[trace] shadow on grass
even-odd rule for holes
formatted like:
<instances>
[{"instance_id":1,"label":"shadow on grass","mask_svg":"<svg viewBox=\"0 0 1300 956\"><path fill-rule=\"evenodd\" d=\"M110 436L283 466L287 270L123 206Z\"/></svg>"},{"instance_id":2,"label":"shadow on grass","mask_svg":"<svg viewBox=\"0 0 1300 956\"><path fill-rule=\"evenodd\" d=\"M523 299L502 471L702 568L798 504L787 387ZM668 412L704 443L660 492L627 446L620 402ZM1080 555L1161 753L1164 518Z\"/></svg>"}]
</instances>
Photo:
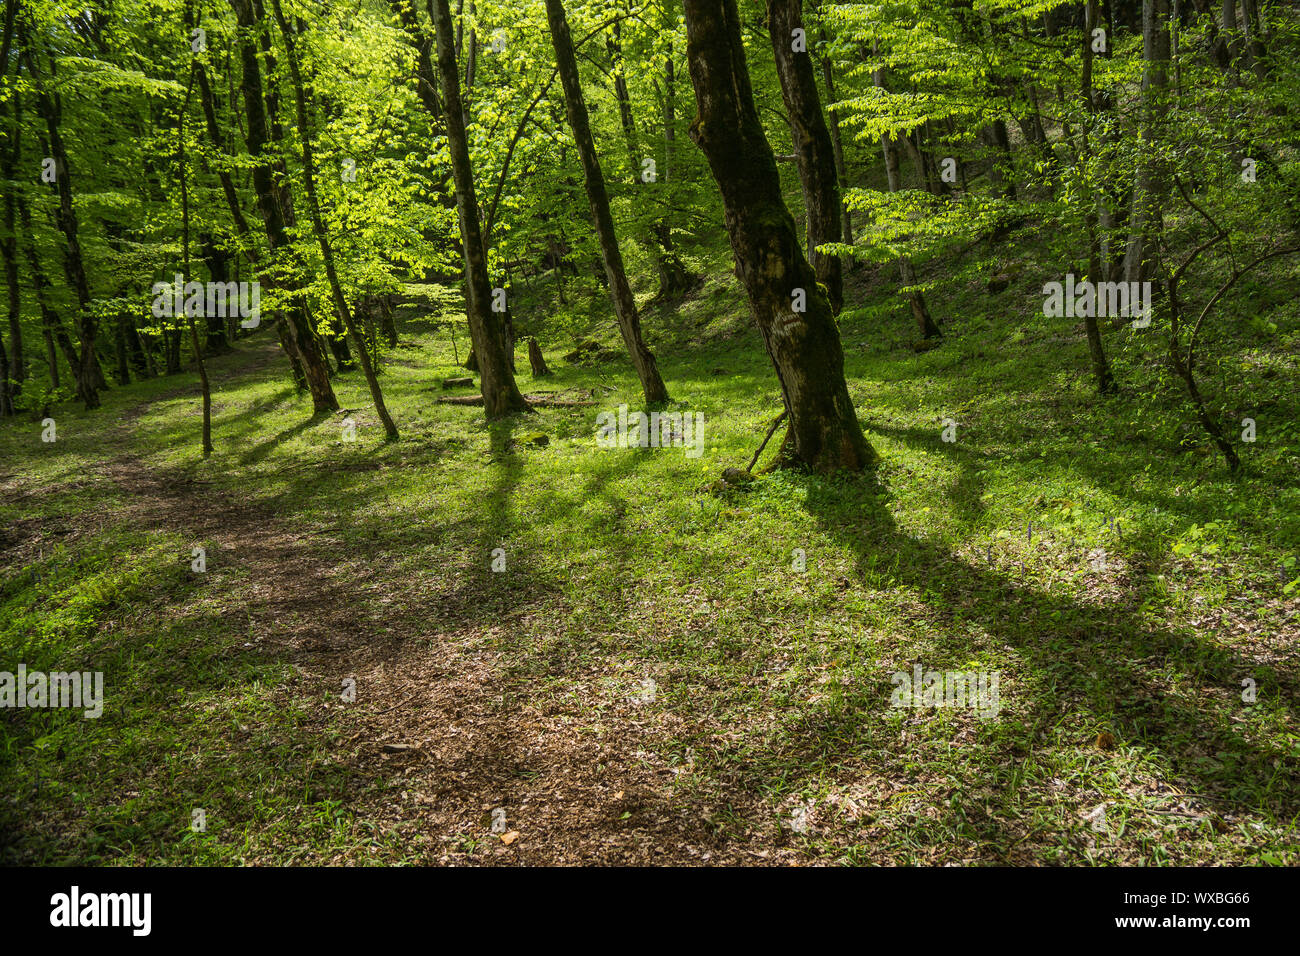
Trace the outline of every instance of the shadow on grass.
<instances>
[{"instance_id":1,"label":"shadow on grass","mask_svg":"<svg viewBox=\"0 0 1300 956\"><path fill-rule=\"evenodd\" d=\"M1037 675L1051 676L1031 709L1030 722L1040 731L1051 727L1065 713L1088 713L1099 726L1109 727L1124 745L1143 745L1165 756L1183 790L1270 811L1285 820L1300 814L1300 775L1293 752L1248 741L1229 717L1197 703L1197 698L1240 689L1242 677L1258 678L1260 697L1275 696L1293 719L1298 712L1295 668L1265 667L1235 651L1194 635L1140 622L1135 609L1143 596L1132 591L1118 604L1094 605L1015 583L995 570L974 565L944 547L900 533L879 496L879 487L865 480L857 484L811 485L806 508L828 535L853 551L860 574L883 563L892 566L892 584L926 595L927 624L953 632L974 622L996 642L1011 646ZM1178 665L1196 684L1178 697L1170 697L1152 680L1151 673L1169 662ZM960 646L948 648L955 668L965 659ZM882 683L878 705L884 707L891 691ZM923 665L943 670L946 662L928 659Z\"/></svg>"}]
</instances>

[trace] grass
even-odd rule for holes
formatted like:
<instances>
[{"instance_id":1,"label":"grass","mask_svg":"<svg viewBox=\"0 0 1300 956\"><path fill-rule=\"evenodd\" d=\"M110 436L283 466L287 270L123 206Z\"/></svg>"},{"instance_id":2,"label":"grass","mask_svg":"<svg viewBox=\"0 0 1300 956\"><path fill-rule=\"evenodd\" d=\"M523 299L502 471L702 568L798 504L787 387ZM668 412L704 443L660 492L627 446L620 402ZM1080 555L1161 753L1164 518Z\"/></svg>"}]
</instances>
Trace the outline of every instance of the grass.
<instances>
[{"instance_id":1,"label":"grass","mask_svg":"<svg viewBox=\"0 0 1300 956\"><path fill-rule=\"evenodd\" d=\"M1122 395L1105 401L1091 391L1081 326L1037 315L1045 256L1030 236L935 279L930 298L948 338L921 355L888 278L852 284L841 323L852 398L884 465L873 479L774 473L741 487L706 490L725 466L744 467L780 404L775 379L722 257L696 265L720 276L678 310L647 309L646 325L676 409L705 413L706 452L602 448L593 441L595 415L640 397L626 361L569 365L559 357L587 337L618 347L600 287L571 283L565 310L521 292L515 321L534 315L555 377L520 385L592 400L488 426L479 409L436 404L441 379L459 374L445 323L423 308L408 317L382 372L386 400L403 438L386 445L359 372L334 382L358 440L342 441L341 415L313 418L263 332L212 363L215 456L202 462L192 374L110 389L100 411L57 408L58 441L45 445L33 420L0 426L0 669L102 669L108 696L102 718L33 710L0 712L0 861L31 863L392 863L608 860L683 862L1300 864L1300 739L1297 735L1298 307L1260 282L1236 295L1206 341L1206 385L1220 415L1257 421L1243 476L1230 478L1161 364L1161 329L1107 335ZM914 666L999 673L1000 712L891 708L892 675ZM505 804L524 838L504 847L481 814ZM383 737L418 738L431 759L376 752ZM996 297L983 288L984 272L1019 276ZM340 680L360 673L355 706L339 701ZM188 568L195 546L207 548L208 572ZM194 808L207 811L206 831L191 829ZM957 423L955 443L941 440L944 419ZM261 530L283 542L259 554Z\"/></svg>"}]
</instances>

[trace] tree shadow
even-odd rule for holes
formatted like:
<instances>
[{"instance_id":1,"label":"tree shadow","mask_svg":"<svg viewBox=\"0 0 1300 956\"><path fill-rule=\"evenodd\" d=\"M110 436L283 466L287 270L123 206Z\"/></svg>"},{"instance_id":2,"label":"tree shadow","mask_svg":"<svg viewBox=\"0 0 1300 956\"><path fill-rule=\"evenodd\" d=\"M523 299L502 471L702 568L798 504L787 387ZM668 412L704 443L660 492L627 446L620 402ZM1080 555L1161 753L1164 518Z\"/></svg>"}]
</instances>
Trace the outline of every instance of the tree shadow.
<instances>
[{"instance_id":1,"label":"tree shadow","mask_svg":"<svg viewBox=\"0 0 1300 956\"><path fill-rule=\"evenodd\" d=\"M308 429L332 417L334 413L327 410L321 410L281 431L274 436L256 444L243 453L239 459L240 464L245 465L257 464L271 455L279 446L303 433Z\"/></svg>"},{"instance_id":2,"label":"tree shadow","mask_svg":"<svg viewBox=\"0 0 1300 956\"><path fill-rule=\"evenodd\" d=\"M926 596L926 624L950 631L976 623L997 643L1012 647L1037 674L1051 674L1045 690L1039 690L1029 720L1040 727L1048 727L1064 713L1087 712L1126 744L1139 744L1163 753L1183 791L1250 805L1251 795L1270 793L1265 807L1285 819L1300 813L1300 773L1293 752L1248 740L1227 720L1195 702L1198 697L1239 691L1243 676L1257 678L1260 698L1276 697L1293 720L1298 710L1295 665L1264 666L1235 650L1189 633L1148 624L1138 619L1138 608L1149 595L1132 588L1116 603L1091 604L1008 580L996 570L975 565L941 545L911 537L897 528L873 479L852 484L811 484L805 508L827 535L853 551L859 574L881 565L891 566L894 583ZM1152 673L1165 664L1177 665L1196 685L1178 698L1168 696L1152 679ZM844 521L846 495L856 507L857 520ZM834 728L827 728L824 746L834 746ZM880 700L888 700L890 689L882 684Z\"/></svg>"}]
</instances>

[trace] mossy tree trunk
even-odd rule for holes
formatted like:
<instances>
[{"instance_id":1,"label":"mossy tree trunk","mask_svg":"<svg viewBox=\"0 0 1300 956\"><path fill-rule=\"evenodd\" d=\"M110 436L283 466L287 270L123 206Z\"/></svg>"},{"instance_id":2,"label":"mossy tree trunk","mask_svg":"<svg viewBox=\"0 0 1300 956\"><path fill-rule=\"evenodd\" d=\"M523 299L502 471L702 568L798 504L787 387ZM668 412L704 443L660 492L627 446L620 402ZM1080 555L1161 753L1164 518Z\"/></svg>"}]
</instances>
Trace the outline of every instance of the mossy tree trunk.
<instances>
[{"instance_id":1,"label":"mossy tree trunk","mask_svg":"<svg viewBox=\"0 0 1300 956\"><path fill-rule=\"evenodd\" d=\"M778 377L789 420L780 463L824 472L867 469L877 459L858 422L844 376L842 347L828 298L817 287L816 275L801 251L797 226L783 200L776 162L755 108L735 0L686 0L687 54L698 110L690 135L703 152L723 196L728 232L751 309ZM793 311L801 293L805 311Z\"/></svg>"}]
</instances>

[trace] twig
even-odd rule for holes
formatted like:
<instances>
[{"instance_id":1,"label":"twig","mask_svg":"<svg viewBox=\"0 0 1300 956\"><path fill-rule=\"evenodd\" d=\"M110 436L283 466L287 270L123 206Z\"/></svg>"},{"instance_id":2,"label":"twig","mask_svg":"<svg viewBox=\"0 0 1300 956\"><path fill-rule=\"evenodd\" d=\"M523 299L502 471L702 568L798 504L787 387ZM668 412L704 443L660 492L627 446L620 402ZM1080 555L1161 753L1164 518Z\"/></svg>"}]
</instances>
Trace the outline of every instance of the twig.
<instances>
[{"instance_id":1,"label":"twig","mask_svg":"<svg viewBox=\"0 0 1300 956\"><path fill-rule=\"evenodd\" d=\"M751 471L756 462L777 428L786 417L789 409L784 409L772 423L762 443L756 451L753 457L746 468L747 472Z\"/></svg>"}]
</instances>

